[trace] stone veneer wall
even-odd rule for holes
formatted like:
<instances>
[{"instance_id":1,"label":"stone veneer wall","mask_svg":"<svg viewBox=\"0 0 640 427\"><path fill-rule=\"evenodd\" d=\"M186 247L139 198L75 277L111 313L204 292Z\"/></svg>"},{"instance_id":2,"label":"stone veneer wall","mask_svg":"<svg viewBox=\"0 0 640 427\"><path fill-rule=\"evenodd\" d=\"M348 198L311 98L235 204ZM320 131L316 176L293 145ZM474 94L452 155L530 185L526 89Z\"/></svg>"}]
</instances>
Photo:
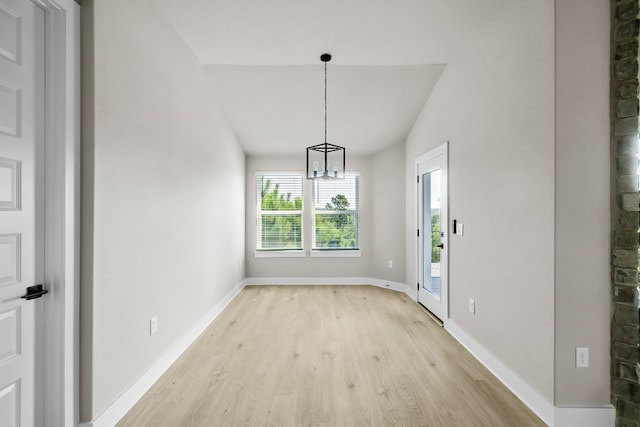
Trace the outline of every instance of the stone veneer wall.
<instances>
[{"instance_id":1,"label":"stone veneer wall","mask_svg":"<svg viewBox=\"0 0 640 427\"><path fill-rule=\"evenodd\" d=\"M639 162L638 121L639 117L638 46L640 26L639 13L639 0L611 0L612 13L611 20L611 147L612 201L612 292L613 300L611 330L611 379L612 402L616 409L616 427L640 427L639 300L638 276L639 256L640 199L638 170Z\"/></svg>"}]
</instances>

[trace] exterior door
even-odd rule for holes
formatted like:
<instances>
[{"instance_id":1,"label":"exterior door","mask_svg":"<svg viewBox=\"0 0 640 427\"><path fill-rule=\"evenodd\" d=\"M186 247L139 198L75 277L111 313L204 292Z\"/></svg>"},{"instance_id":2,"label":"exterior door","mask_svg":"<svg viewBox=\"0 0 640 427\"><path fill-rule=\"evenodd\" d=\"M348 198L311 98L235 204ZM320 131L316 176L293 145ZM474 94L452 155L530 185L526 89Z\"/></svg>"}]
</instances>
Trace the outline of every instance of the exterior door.
<instances>
[{"instance_id":1,"label":"exterior door","mask_svg":"<svg viewBox=\"0 0 640 427\"><path fill-rule=\"evenodd\" d=\"M44 11L28 0L0 0L0 426L32 426L42 423L42 397L37 397L36 378L36 349L43 344L35 332L43 329L35 326L42 321L43 302L41 298L28 300L23 298L28 287L43 283L43 196L44 62Z\"/></svg>"},{"instance_id":2,"label":"exterior door","mask_svg":"<svg viewBox=\"0 0 640 427\"><path fill-rule=\"evenodd\" d=\"M418 289L418 301L443 322L448 316L448 229L447 166L448 144L444 144L417 159L416 164L418 188Z\"/></svg>"}]
</instances>

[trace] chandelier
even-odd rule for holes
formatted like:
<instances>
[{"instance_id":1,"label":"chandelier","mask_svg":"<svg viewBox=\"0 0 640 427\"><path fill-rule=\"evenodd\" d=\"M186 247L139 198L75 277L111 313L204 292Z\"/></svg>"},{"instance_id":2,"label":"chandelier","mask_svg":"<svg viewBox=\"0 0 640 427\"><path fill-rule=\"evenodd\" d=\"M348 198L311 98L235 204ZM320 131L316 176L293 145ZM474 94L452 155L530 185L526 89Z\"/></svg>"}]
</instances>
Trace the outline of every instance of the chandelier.
<instances>
[{"instance_id":1,"label":"chandelier","mask_svg":"<svg viewBox=\"0 0 640 427\"><path fill-rule=\"evenodd\" d=\"M327 64L331 59L331 55L326 53L321 55L320 59L324 64L324 141L323 143L307 147L306 152L306 161L307 179L343 179L345 171L345 148L338 145L327 143Z\"/></svg>"}]
</instances>

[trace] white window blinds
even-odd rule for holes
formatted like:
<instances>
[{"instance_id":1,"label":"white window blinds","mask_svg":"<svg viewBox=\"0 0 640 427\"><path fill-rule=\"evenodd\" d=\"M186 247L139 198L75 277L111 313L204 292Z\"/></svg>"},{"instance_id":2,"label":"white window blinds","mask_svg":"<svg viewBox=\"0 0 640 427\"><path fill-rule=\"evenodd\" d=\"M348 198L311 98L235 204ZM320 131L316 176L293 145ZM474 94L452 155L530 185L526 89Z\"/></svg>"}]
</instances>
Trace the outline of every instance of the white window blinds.
<instances>
[{"instance_id":1,"label":"white window blinds","mask_svg":"<svg viewBox=\"0 0 640 427\"><path fill-rule=\"evenodd\" d=\"M342 180L321 180L313 181L313 217L314 223L313 250L354 250L359 249L359 177L354 175L348 175Z\"/></svg>"},{"instance_id":2,"label":"white window blinds","mask_svg":"<svg viewBox=\"0 0 640 427\"><path fill-rule=\"evenodd\" d=\"M257 205L256 250L302 250L303 246L303 176L299 174L260 174L256 175L256 197Z\"/></svg>"}]
</instances>

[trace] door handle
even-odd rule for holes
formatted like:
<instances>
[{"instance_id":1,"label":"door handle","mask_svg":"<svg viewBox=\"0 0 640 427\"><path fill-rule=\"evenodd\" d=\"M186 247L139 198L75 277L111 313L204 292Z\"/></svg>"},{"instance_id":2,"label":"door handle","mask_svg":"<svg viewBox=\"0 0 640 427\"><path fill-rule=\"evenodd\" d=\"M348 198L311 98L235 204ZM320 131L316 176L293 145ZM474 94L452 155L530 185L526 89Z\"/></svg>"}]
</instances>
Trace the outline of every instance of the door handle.
<instances>
[{"instance_id":1,"label":"door handle","mask_svg":"<svg viewBox=\"0 0 640 427\"><path fill-rule=\"evenodd\" d=\"M31 286L27 288L27 293L24 295L20 297L20 298L28 300L36 299L41 297L49 292L49 291L43 288L43 285L40 284L38 285Z\"/></svg>"},{"instance_id":2,"label":"door handle","mask_svg":"<svg viewBox=\"0 0 640 427\"><path fill-rule=\"evenodd\" d=\"M442 249L444 248L444 244L442 243L439 244L435 246L439 247L438 248Z\"/></svg>"}]
</instances>

